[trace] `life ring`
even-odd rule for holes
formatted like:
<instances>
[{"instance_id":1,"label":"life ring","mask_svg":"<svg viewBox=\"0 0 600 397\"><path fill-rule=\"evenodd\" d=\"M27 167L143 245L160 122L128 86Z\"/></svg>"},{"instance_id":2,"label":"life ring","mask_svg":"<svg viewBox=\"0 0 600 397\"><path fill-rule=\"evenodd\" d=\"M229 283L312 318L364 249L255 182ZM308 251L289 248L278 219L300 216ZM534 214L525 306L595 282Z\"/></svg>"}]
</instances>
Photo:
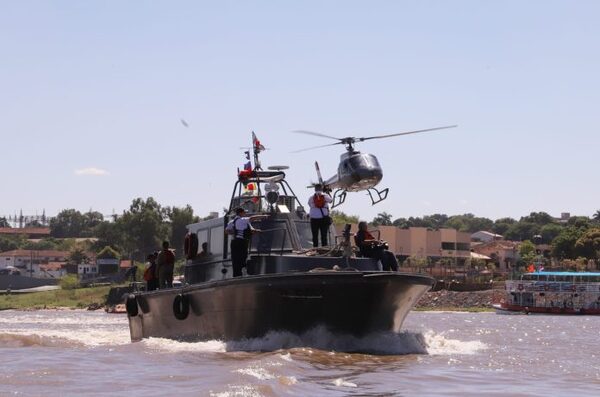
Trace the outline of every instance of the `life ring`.
<instances>
[{"instance_id":1,"label":"life ring","mask_svg":"<svg viewBox=\"0 0 600 397\"><path fill-rule=\"evenodd\" d=\"M523 284L518 284L518 290L521 291L524 289Z\"/></svg>"},{"instance_id":2,"label":"life ring","mask_svg":"<svg viewBox=\"0 0 600 397\"><path fill-rule=\"evenodd\" d=\"M196 234L194 233L187 233L185 237L184 244L184 251L186 259L193 259L196 257L198 250L198 238Z\"/></svg>"},{"instance_id":3,"label":"life ring","mask_svg":"<svg viewBox=\"0 0 600 397\"><path fill-rule=\"evenodd\" d=\"M175 296L173 304L173 312L175 317L179 320L184 320L188 317L190 309L189 298L188 296L181 294Z\"/></svg>"},{"instance_id":4,"label":"life ring","mask_svg":"<svg viewBox=\"0 0 600 397\"><path fill-rule=\"evenodd\" d=\"M125 307L126 305L126 310L127 314L131 317L133 317L137 316L139 312L138 307L137 299L135 295L130 293L127 297Z\"/></svg>"}]
</instances>

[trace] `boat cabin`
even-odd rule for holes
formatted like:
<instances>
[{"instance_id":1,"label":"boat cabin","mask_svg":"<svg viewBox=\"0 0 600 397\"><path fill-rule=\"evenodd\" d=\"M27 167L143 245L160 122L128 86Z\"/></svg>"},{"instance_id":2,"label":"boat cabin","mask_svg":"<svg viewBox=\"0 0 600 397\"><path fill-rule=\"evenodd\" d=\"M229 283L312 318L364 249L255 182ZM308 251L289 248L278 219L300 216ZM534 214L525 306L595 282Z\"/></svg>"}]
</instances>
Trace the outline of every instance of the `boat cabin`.
<instances>
[{"instance_id":1,"label":"boat cabin","mask_svg":"<svg viewBox=\"0 0 600 397\"><path fill-rule=\"evenodd\" d=\"M186 263L185 274L186 283L190 284L232 277L230 246L231 236L225 233L225 227L234 215L235 208L242 207L251 221L252 226L262 231L251 236L248 263L246 270L248 275L254 275L300 271L307 271L318 268L330 269L337 265L348 266L363 270L379 270L378 262L369 258L346 258L344 262L340 256L319 255L321 248L314 250L310 222L305 209L285 179L284 167L271 167L275 169L244 172L240 171L231 196L228 212L224 216L188 225L188 231L197 236L198 252ZM333 236L334 228L330 227L328 240L332 246L341 241L341 236Z\"/></svg>"}]
</instances>

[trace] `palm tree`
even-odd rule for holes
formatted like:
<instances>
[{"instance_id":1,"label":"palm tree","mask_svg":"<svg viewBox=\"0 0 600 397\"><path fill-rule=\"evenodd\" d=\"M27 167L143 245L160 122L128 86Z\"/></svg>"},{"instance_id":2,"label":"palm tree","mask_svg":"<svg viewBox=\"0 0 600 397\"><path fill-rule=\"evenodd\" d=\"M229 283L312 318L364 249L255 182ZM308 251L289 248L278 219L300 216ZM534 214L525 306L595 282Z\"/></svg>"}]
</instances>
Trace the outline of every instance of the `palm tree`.
<instances>
[{"instance_id":1,"label":"palm tree","mask_svg":"<svg viewBox=\"0 0 600 397\"><path fill-rule=\"evenodd\" d=\"M600 224L600 210L597 210L593 216L594 221L599 222Z\"/></svg>"}]
</instances>

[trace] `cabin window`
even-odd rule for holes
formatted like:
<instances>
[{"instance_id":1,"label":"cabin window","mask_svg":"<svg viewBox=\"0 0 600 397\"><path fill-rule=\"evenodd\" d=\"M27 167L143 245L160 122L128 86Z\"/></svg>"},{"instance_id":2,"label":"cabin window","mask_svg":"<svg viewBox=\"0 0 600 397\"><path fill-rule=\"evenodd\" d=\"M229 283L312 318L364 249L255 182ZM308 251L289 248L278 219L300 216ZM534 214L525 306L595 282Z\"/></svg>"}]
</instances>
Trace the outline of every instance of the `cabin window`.
<instances>
[{"instance_id":1,"label":"cabin window","mask_svg":"<svg viewBox=\"0 0 600 397\"><path fill-rule=\"evenodd\" d=\"M224 232L224 228L225 227L221 226L211 228L209 248L209 252L214 255L222 255L223 253Z\"/></svg>"},{"instance_id":2,"label":"cabin window","mask_svg":"<svg viewBox=\"0 0 600 397\"><path fill-rule=\"evenodd\" d=\"M204 229L206 230L200 230L197 232L198 242L198 250L197 254L200 251L203 243L208 243L208 230Z\"/></svg>"},{"instance_id":3,"label":"cabin window","mask_svg":"<svg viewBox=\"0 0 600 397\"><path fill-rule=\"evenodd\" d=\"M296 221L294 223L296 227L300 242L301 247L304 249L308 249L313 248L312 237L311 227L309 222L304 222ZM331 238L331 236L328 237ZM328 240L331 241L333 240Z\"/></svg>"},{"instance_id":4,"label":"cabin window","mask_svg":"<svg viewBox=\"0 0 600 397\"><path fill-rule=\"evenodd\" d=\"M263 232L252 236L252 250L255 250L259 253L275 253L283 248L285 250L289 250L293 248L292 245L291 237L288 232L286 221L278 221L264 220L261 224L261 228Z\"/></svg>"}]
</instances>

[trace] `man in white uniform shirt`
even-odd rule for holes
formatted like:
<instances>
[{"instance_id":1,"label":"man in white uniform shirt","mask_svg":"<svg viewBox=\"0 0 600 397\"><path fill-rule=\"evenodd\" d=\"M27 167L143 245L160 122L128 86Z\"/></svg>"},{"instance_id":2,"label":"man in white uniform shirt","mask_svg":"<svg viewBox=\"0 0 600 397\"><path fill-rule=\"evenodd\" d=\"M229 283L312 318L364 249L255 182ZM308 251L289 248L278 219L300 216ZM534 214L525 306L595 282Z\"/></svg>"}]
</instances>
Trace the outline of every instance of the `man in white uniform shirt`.
<instances>
[{"instance_id":1,"label":"man in white uniform shirt","mask_svg":"<svg viewBox=\"0 0 600 397\"><path fill-rule=\"evenodd\" d=\"M235 210L236 215L228 224L226 228L226 233L232 235L231 246L231 255L233 270L233 277L237 277L242 276L242 268L246 266L246 262L248 254L248 247L251 234L259 230L253 228L250 222L250 218L245 216L245 210L240 207Z\"/></svg>"},{"instance_id":2,"label":"man in white uniform shirt","mask_svg":"<svg viewBox=\"0 0 600 397\"><path fill-rule=\"evenodd\" d=\"M331 221L329 209L329 205L332 201L331 197L328 193L324 192L321 184L317 184L315 187L315 193L309 199L308 204L310 208L309 214L310 218L313 241L313 247L318 247L319 240L318 238L319 232L321 235L321 246L328 246L328 231Z\"/></svg>"}]
</instances>

